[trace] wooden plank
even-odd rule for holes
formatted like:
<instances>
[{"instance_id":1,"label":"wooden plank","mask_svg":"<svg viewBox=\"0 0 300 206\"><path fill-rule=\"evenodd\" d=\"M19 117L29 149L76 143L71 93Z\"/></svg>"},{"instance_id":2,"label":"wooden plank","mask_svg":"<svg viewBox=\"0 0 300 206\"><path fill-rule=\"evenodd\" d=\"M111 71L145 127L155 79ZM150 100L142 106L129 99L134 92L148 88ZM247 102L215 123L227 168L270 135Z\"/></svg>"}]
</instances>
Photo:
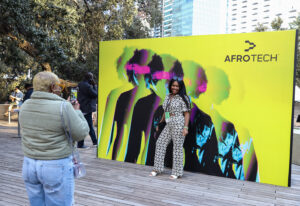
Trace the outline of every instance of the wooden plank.
<instances>
[{"instance_id":1,"label":"wooden plank","mask_svg":"<svg viewBox=\"0 0 300 206\"><path fill-rule=\"evenodd\" d=\"M141 206L148 205L164 206L167 205L183 206L206 205L218 206L223 205L299 205L300 199L300 166L292 165L292 187L288 188L271 185L237 180L189 172L184 172L184 177L177 180L170 180L168 176L172 173L170 169L166 169L164 174L154 177L148 177L152 167L148 166L134 164L100 159L96 158L96 151L92 148L88 149L80 150L82 160L86 164L87 176L75 181L75 206L106 205L106 206L133 205ZM23 205L29 205L25 187L22 178L22 166L23 156L21 148L21 138L14 138L17 131L0 122L0 206ZM90 139L86 139L86 143L92 145Z\"/></svg>"}]
</instances>

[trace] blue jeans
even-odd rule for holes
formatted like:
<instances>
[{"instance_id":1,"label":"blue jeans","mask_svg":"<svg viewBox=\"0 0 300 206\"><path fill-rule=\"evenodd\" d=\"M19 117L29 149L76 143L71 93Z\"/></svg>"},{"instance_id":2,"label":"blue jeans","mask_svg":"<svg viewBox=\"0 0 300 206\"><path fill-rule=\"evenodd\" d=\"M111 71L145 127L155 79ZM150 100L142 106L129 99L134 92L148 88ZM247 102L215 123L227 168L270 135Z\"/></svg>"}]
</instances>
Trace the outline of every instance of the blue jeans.
<instances>
[{"instance_id":1,"label":"blue jeans","mask_svg":"<svg viewBox=\"0 0 300 206\"><path fill-rule=\"evenodd\" d=\"M74 179L72 157L71 156L62 159L52 160L37 160L26 157L24 157L22 173L23 179L25 183L26 188L31 206L70 206L73 204L74 194Z\"/></svg>"}]
</instances>

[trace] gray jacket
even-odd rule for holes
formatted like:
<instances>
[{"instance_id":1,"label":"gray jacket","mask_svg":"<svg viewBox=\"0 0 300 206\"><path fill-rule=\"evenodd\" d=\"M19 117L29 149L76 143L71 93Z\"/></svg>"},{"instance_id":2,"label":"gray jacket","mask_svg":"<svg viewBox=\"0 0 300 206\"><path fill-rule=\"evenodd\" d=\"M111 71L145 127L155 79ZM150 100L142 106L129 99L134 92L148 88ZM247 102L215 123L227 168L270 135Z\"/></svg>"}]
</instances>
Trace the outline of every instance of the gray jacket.
<instances>
[{"instance_id":1,"label":"gray jacket","mask_svg":"<svg viewBox=\"0 0 300 206\"><path fill-rule=\"evenodd\" d=\"M59 159L67 157L71 154L71 147L65 134L61 119L60 111L61 103L66 100L52 93L36 91L32 93L31 99L27 100L22 106L20 110L19 119L21 128L22 144L22 148L25 156L33 159L46 160L50 160ZM66 102L66 106L63 112L66 127L68 125L67 118L70 120L71 133L74 141L79 141L84 139L89 134L89 127L81 111L73 109L72 105L68 102Z\"/></svg>"}]
</instances>

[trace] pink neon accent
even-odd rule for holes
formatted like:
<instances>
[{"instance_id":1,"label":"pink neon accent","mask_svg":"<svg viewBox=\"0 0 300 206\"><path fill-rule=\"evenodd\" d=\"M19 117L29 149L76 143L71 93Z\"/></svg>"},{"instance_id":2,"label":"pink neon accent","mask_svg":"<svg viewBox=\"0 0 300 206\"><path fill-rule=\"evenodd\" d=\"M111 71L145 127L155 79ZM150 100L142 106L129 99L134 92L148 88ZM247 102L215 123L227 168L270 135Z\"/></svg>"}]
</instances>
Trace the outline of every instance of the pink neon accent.
<instances>
[{"instance_id":1,"label":"pink neon accent","mask_svg":"<svg viewBox=\"0 0 300 206\"><path fill-rule=\"evenodd\" d=\"M126 67L126 69L132 71L130 70L135 70L133 71L137 74L146 74L150 73L150 69L149 66L141 66L137 64L128 64L124 67Z\"/></svg>"},{"instance_id":2,"label":"pink neon accent","mask_svg":"<svg viewBox=\"0 0 300 206\"><path fill-rule=\"evenodd\" d=\"M222 124L222 131L224 132L226 130L227 124L228 123L224 122Z\"/></svg>"},{"instance_id":3,"label":"pink neon accent","mask_svg":"<svg viewBox=\"0 0 300 206\"><path fill-rule=\"evenodd\" d=\"M153 74L153 79L170 79L170 73L168 72L162 71L158 71Z\"/></svg>"},{"instance_id":4,"label":"pink neon accent","mask_svg":"<svg viewBox=\"0 0 300 206\"><path fill-rule=\"evenodd\" d=\"M199 87L198 85L198 90L202 93L206 91L207 89L207 83L206 82L202 83Z\"/></svg>"}]
</instances>

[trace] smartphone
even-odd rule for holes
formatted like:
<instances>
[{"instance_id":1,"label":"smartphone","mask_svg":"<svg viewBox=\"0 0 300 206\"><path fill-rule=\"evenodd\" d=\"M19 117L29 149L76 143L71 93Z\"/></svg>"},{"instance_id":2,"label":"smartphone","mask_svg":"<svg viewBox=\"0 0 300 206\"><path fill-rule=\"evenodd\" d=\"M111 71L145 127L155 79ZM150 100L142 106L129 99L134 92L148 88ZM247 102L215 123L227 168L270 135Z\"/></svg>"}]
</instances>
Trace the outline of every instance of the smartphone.
<instances>
[{"instance_id":1,"label":"smartphone","mask_svg":"<svg viewBox=\"0 0 300 206\"><path fill-rule=\"evenodd\" d=\"M78 89L76 88L71 88L70 101L72 104L76 102L77 98Z\"/></svg>"}]
</instances>

